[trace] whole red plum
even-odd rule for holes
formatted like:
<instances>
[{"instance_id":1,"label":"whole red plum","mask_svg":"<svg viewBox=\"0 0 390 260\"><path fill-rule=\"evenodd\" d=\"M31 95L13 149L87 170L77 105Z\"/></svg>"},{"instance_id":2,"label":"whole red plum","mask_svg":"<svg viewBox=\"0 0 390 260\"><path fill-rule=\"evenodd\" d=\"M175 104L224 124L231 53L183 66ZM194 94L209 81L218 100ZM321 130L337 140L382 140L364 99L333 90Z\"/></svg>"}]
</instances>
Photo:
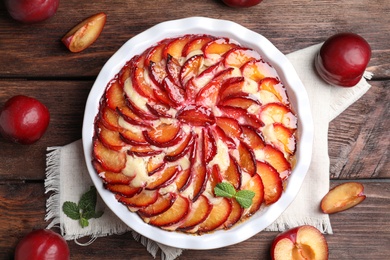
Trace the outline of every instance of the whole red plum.
<instances>
[{"instance_id":1,"label":"whole red plum","mask_svg":"<svg viewBox=\"0 0 390 260\"><path fill-rule=\"evenodd\" d=\"M59 0L5 0L5 4L8 11L12 18L18 21L25 23L34 23L43 21L53 16L56 12L58 8L59 4Z\"/></svg>"},{"instance_id":2,"label":"whole red plum","mask_svg":"<svg viewBox=\"0 0 390 260\"><path fill-rule=\"evenodd\" d=\"M344 87L351 87L356 85L362 77L371 57L371 48L367 41L362 37L353 33L339 33L332 36L325 41L315 59L315 66L318 73L325 81L333 85Z\"/></svg>"},{"instance_id":3,"label":"whole red plum","mask_svg":"<svg viewBox=\"0 0 390 260\"><path fill-rule=\"evenodd\" d=\"M33 231L29 233L23 238L19 242L15 250L15 260L70 260L70 254L68 246L64 238L55 232L48 229L39 229Z\"/></svg>"},{"instance_id":4,"label":"whole red plum","mask_svg":"<svg viewBox=\"0 0 390 260\"><path fill-rule=\"evenodd\" d=\"M22 144L32 144L39 140L45 132L49 124L50 118L50 114L48 108L38 100L34 98L22 95L18 95L9 99L4 105L4 106L0 112L0 132L6 140Z\"/></svg>"}]
</instances>

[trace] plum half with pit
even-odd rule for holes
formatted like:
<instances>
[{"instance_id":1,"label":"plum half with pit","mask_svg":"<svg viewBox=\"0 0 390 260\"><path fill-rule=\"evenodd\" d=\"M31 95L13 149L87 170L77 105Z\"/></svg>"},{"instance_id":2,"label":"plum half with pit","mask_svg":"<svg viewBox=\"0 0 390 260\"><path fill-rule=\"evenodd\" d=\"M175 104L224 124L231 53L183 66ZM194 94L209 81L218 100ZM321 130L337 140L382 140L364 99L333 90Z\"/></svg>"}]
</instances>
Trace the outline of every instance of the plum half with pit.
<instances>
[{"instance_id":1,"label":"plum half with pit","mask_svg":"<svg viewBox=\"0 0 390 260\"><path fill-rule=\"evenodd\" d=\"M371 57L371 48L367 41L364 38L357 34L346 32L344 33L339 33L332 36L325 41L315 59L315 66L318 73L326 82L332 85L344 87L353 87L361 80Z\"/></svg>"},{"instance_id":2,"label":"plum half with pit","mask_svg":"<svg viewBox=\"0 0 390 260\"><path fill-rule=\"evenodd\" d=\"M276 236L272 244L271 249L271 260L286 260L309 259L327 260L329 253L328 244L325 237L318 229L313 226L309 225L303 225L285 231Z\"/></svg>"}]
</instances>

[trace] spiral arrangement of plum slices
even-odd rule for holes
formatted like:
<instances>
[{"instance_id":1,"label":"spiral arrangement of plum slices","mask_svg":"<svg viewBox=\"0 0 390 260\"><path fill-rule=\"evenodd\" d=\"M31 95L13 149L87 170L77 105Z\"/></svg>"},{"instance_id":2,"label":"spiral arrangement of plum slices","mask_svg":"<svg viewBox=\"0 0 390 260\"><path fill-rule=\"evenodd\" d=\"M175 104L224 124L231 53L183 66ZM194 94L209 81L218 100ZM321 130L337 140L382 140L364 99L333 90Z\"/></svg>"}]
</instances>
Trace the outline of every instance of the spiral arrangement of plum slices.
<instances>
[{"instance_id":1,"label":"spiral arrangement of plum slices","mask_svg":"<svg viewBox=\"0 0 390 260\"><path fill-rule=\"evenodd\" d=\"M167 230L198 234L229 228L253 215L264 205L270 205L278 201L283 191L284 183L293 169L296 146L297 117L291 107L286 90L275 69L261 57L259 53L228 38L189 34L178 37L165 39L132 58L108 84L100 102L99 112L95 120L95 133L93 141L93 165L103 182L104 187L113 193L118 201L128 207L130 214L138 214L146 223ZM230 182L236 190L252 190L255 194L251 206L245 209L233 198L217 197L213 188L220 182Z\"/></svg>"}]
</instances>

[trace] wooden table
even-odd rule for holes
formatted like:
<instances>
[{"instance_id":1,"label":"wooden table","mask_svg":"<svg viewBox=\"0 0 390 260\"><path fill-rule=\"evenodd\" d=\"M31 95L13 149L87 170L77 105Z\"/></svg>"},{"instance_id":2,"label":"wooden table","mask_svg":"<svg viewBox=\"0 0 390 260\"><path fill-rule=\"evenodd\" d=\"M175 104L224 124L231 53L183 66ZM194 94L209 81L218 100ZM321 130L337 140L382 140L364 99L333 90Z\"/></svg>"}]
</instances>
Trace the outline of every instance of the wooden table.
<instances>
[{"instance_id":1,"label":"wooden table","mask_svg":"<svg viewBox=\"0 0 390 260\"><path fill-rule=\"evenodd\" d=\"M46 147L67 144L80 138L85 103L93 82L103 65L114 52L130 38L159 22L192 16L202 16L232 20L267 37L285 54L321 42L334 33L348 31L360 34L372 45L372 56L368 70L374 73L371 89L331 123L329 131L330 178L332 186L345 181L358 181L364 184L367 198L363 203L347 211L330 216L334 235L327 235L330 259L390 259L390 161L389 157L390 99L390 2L377 0L369 1L346 0L342 1L320 0L316 1L266 0L258 6L247 9L230 9L218 0L199 0L195 1L179 0L139 1L102 0L90 1L62 0L55 16L46 22L32 25L19 24L8 16L3 3L0 4L0 103L2 104L13 95L22 94L34 96L47 105L51 113L50 127L44 137L36 144L25 146L9 143L0 137L0 259L11 259L18 240L33 229L45 227L45 203L47 196L44 192L45 162ZM153 259L144 247L133 239L129 233L97 239L91 246L79 247L73 241L69 242L72 259ZM179 259L241 259L268 259L270 245L277 232L262 232L244 242L226 248L204 251L186 250ZM84 18L101 11L107 12L108 18L107 23L99 39L90 48L79 54L72 54L60 42L61 37L72 27Z\"/></svg>"}]
</instances>

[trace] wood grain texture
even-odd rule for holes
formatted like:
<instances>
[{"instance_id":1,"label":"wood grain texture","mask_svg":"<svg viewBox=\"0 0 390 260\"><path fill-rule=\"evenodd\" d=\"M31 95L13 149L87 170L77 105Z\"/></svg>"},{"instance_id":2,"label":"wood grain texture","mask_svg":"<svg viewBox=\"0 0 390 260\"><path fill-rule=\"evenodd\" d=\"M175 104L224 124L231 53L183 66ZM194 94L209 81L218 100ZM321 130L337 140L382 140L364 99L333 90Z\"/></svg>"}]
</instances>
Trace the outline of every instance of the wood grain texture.
<instances>
[{"instance_id":1,"label":"wood grain texture","mask_svg":"<svg viewBox=\"0 0 390 260\"><path fill-rule=\"evenodd\" d=\"M330 177L336 179L357 179L390 178L390 158L389 151L390 137L389 133L390 125L390 81L374 81L371 88L363 97L348 108L343 113L330 123L328 138L329 142L330 170Z\"/></svg>"},{"instance_id":2,"label":"wood grain texture","mask_svg":"<svg viewBox=\"0 0 390 260\"><path fill-rule=\"evenodd\" d=\"M81 138L81 131L85 105L88 95L93 83L92 81L60 81L44 80L40 81L32 80L4 80L0 82L0 103L3 104L9 98L15 95L22 94L34 97L38 99L47 106L50 112L50 121L49 126L44 136L36 143L32 145L19 145L8 142L0 137L0 156L1 160L0 167L0 179L27 179L32 180L43 179L45 175L45 160L46 148L50 146L61 146L77 140Z\"/></svg>"},{"instance_id":3,"label":"wood grain texture","mask_svg":"<svg viewBox=\"0 0 390 260\"><path fill-rule=\"evenodd\" d=\"M88 77L96 76L100 69L112 54L130 38L156 24L164 21L192 16L202 16L221 19L231 20L265 36L279 48L285 54L321 42L334 33L345 31L351 31L362 35L371 44L373 51L372 59L369 65L376 78L390 77L390 48L388 43L390 39L388 32L390 23L390 16L385 14L390 13L390 4L385 1L317 1L308 0L292 1L279 1L265 0L262 4L251 8L241 9L235 9L227 7L218 0L201 0L197 1L177 0L163 0L158 4L154 1L145 1L141 4L136 1L123 1L119 0L94 2L62 1L57 13L48 21L33 25L23 25L16 23L10 19L5 10L4 6L0 5L0 56L3 63L7 64L7 70L0 70L0 77L77 77L81 76ZM107 14L107 23L100 37L92 46L82 53L72 54L64 47L60 41L61 37L76 24L88 16L104 10ZM27 76L25 73L27 66L29 68ZM160 12L163 5L164 11Z\"/></svg>"},{"instance_id":4,"label":"wood grain texture","mask_svg":"<svg viewBox=\"0 0 390 260\"><path fill-rule=\"evenodd\" d=\"M390 241L390 225L388 218L390 211L390 182L377 182L363 182L367 198L364 202L349 210L331 215L331 219L334 235L326 235L329 247L329 259L371 259L375 260L384 259L390 254L390 249L387 245ZM17 243L25 234L34 229L44 228L46 224L43 220L45 213L44 194L44 188L42 183L29 183L16 182L4 184L0 182L0 259L12 259L13 252ZM81 247L72 241L68 242L71 253L71 259L113 259L113 255L117 259L153 259L143 246L134 240L129 232L125 234L99 238L89 246ZM279 233L275 232L262 232L241 243L224 248L204 251L200 250L185 250L179 260L194 259L213 259L217 260L236 259L240 256L245 255L245 259L251 260L260 259L270 259L269 250L273 239ZM338 185L340 181L332 182L331 186ZM81 239L80 242L86 242L88 239Z\"/></svg>"},{"instance_id":5,"label":"wood grain texture","mask_svg":"<svg viewBox=\"0 0 390 260\"><path fill-rule=\"evenodd\" d=\"M371 89L360 99L329 124L329 136L330 176L332 186L345 181L362 181L365 187L367 198L363 203L347 211L331 215L334 234L326 236L329 244L331 259L387 259L390 254L390 161L389 156L390 102L390 2L386 0L363 1L301 0L264 0L259 6L243 9L233 9L226 6L219 0L201 0L195 1L179 0L137 1L132 0L92 1L61 0L60 6L55 16L43 23L28 25L14 22L6 12L3 1L0 1L0 105L13 95L22 94L36 97L49 107L52 118L47 132L38 143L28 146L12 144L0 137L0 259L12 259L16 242L33 229L45 227L45 201L47 197L44 192L45 158L47 147L67 144L81 138L81 130L85 103L94 81L105 62L130 38L160 22L194 16L202 16L234 21L266 37L285 54L322 42L330 36L338 32L348 31L361 34L372 46L372 58L367 69L374 73ZM82 247L69 240L72 259L153 259L141 244L133 240L131 233L100 238L88 247ZM269 248L277 232L262 232L246 241L226 248L203 251L188 250L178 259L241 259L269 259ZM104 10L108 16L107 24L98 40L85 51L75 54L68 51L60 41L61 37L76 24L85 18Z\"/></svg>"}]
</instances>

